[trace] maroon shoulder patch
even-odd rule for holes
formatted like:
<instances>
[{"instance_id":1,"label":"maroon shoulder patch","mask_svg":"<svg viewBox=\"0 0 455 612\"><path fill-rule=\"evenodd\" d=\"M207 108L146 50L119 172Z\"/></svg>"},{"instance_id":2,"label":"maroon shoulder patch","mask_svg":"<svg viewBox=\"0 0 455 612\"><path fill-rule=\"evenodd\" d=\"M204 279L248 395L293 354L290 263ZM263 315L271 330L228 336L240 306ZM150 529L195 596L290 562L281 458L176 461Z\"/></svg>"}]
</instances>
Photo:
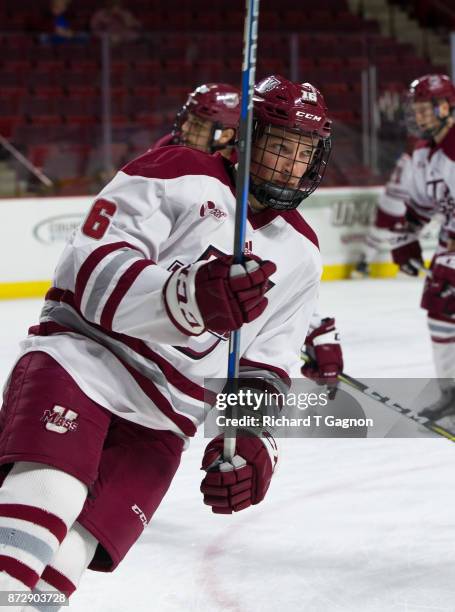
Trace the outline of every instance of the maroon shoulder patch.
<instances>
[{"instance_id":1,"label":"maroon shoulder patch","mask_svg":"<svg viewBox=\"0 0 455 612\"><path fill-rule=\"evenodd\" d=\"M232 183L220 156L213 156L206 153L178 145L169 145L157 149L149 150L144 154L130 162L121 171L131 176L139 176L147 178L166 179L172 179L190 175L202 175L215 178L232 189Z\"/></svg>"}]
</instances>

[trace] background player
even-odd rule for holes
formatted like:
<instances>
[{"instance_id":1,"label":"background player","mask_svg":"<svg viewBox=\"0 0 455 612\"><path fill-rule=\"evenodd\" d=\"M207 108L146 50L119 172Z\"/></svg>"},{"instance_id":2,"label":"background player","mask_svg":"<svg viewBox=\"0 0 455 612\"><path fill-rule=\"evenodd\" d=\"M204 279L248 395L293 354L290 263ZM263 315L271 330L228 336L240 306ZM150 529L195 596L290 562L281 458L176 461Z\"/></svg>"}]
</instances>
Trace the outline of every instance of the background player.
<instances>
[{"instance_id":1,"label":"background player","mask_svg":"<svg viewBox=\"0 0 455 612\"><path fill-rule=\"evenodd\" d=\"M421 228L438 213L442 219L437 250L432 262L431 271L426 280L422 298L422 307L428 311L428 325L431 337L435 367L441 389L441 396L436 403L422 411L423 416L437 420L455 411L455 188L455 134L453 112L455 105L455 88L448 76L441 74L431 74L415 79L411 84L409 91L410 116L413 122L411 129L419 133L422 140L416 143L412 156L412 171L408 173L406 210L407 228L398 238L399 246L392 251L393 258L403 272L416 277L424 266L418 235Z\"/></svg>"},{"instance_id":2,"label":"background player","mask_svg":"<svg viewBox=\"0 0 455 612\"><path fill-rule=\"evenodd\" d=\"M228 354L227 333L242 326L241 377L265 377L279 391L288 389L289 373L299 356L302 333L306 332L315 306L322 267L316 236L295 208L319 186L330 154L331 124L322 95L310 84L297 85L279 76L271 76L255 87L250 199L247 234L248 254L243 265L234 265L231 255L235 210L235 170L228 160L186 147L166 147L146 153L123 168L99 195L83 223L62 254L37 327L32 328L9 380L1 415L0 462L6 476L0 491L0 514L2 546L0 581L3 590L52 588L72 593L88 563L92 569L112 571L137 539L165 495L178 465L184 444L204 419L204 378L224 378ZM267 492L278 457L273 437L238 437L237 452L229 471L220 471L222 435L207 445L202 464L207 473L201 486L205 501L215 512L230 513L260 502Z\"/></svg>"},{"instance_id":3,"label":"background player","mask_svg":"<svg viewBox=\"0 0 455 612\"><path fill-rule=\"evenodd\" d=\"M406 186L409 180L408 173L412 171L411 155L415 139L411 137L408 140L406 151L401 154L396 163L384 190L379 199L373 225L368 230L363 247L361 256L359 260L351 274L351 278L364 278L370 275L369 267L382 248L392 250L395 233L402 231L405 220L404 218L406 207L404 203L407 199Z\"/></svg>"},{"instance_id":4,"label":"background player","mask_svg":"<svg viewBox=\"0 0 455 612\"><path fill-rule=\"evenodd\" d=\"M211 153L218 151L229 160L235 153L235 147L240 111L240 91L234 86L223 83L211 83L201 85L189 94L186 102L176 117L173 131L156 142L152 149L172 144L180 144Z\"/></svg>"}]
</instances>

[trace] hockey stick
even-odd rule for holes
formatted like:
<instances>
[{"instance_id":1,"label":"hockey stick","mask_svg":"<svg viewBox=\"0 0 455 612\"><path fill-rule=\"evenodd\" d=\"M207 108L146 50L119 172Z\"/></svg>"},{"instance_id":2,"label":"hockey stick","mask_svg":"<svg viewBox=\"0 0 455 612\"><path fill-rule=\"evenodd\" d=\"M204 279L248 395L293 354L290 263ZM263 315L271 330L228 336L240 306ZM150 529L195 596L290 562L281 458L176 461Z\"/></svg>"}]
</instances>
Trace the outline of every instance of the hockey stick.
<instances>
[{"instance_id":1,"label":"hockey stick","mask_svg":"<svg viewBox=\"0 0 455 612\"><path fill-rule=\"evenodd\" d=\"M337 376L338 380L350 386L370 398L375 400L414 422L439 435L448 439L455 443L455 433L452 432L436 424L428 418L420 416L418 413L411 409L407 408L396 402L387 396L367 385L343 372ZM305 363L309 363L311 359L306 353L302 353L301 358Z\"/></svg>"},{"instance_id":2,"label":"hockey stick","mask_svg":"<svg viewBox=\"0 0 455 612\"><path fill-rule=\"evenodd\" d=\"M236 263L242 263L246 231L246 222L248 202L252 123L252 100L255 77L259 0L246 0L246 12L244 28L243 57L241 91L241 102L238 145L239 157L236 184L236 206L234 244L234 259ZM238 384L240 349L240 329L230 334L227 382L228 392L236 392ZM226 428L224 439L224 458L228 461L232 459L235 453L236 439L236 431L234 427L230 426Z\"/></svg>"}]
</instances>

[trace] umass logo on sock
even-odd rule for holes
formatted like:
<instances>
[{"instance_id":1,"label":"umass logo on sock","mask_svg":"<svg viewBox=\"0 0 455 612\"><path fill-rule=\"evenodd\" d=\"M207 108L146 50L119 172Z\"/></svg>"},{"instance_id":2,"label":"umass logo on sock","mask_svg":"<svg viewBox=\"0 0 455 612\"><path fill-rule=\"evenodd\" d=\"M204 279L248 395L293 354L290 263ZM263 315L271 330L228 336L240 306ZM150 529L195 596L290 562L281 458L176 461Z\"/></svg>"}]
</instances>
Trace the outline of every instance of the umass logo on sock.
<instances>
[{"instance_id":1,"label":"umass logo on sock","mask_svg":"<svg viewBox=\"0 0 455 612\"><path fill-rule=\"evenodd\" d=\"M79 425L76 421L78 416L77 412L65 408L61 406L56 405L50 410L46 410L40 420L45 423L46 429L55 433L64 434L70 431L75 431Z\"/></svg>"}]
</instances>

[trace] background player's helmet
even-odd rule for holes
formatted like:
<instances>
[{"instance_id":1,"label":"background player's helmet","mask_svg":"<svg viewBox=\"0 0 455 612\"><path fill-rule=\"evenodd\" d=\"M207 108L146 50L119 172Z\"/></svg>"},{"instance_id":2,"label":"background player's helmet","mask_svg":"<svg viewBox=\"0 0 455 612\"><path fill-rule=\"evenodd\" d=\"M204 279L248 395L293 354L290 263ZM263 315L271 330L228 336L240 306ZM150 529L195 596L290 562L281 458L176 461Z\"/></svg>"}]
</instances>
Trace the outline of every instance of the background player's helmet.
<instances>
[{"instance_id":1,"label":"background player's helmet","mask_svg":"<svg viewBox=\"0 0 455 612\"><path fill-rule=\"evenodd\" d=\"M455 108L455 88L449 76L442 74L428 74L420 77L412 81L408 90L406 106L406 120L408 131L412 134L421 138L430 138L436 135L440 131L447 121L448 117L440 117L440 113L439 104L443 101L448 101L451 111ZM412 105L419 102L430 102L433 106L434 116L440 120L438 127L433 130L421 130L417 125Z\"/></svg>"},{"instance_id":2,"label":"background player's helmet","mask_svg":"<svg viewBox=\"0 0 455 612\"><path fill-rule=\"evenodd\" d=\"M323 96L315 87L308 83L296 84L278 75L265 78L255 86L253 100L253 123L252 160L250 176L250 191L258 201L268 207L281 210L294 209L319 186L326 168L331 148L331 123ZM277 150L277 134L281 141L282 150L286 149L286 143L306 143L311 154L306 165L300 164L296 158L287 175L278 170L279 160L285 157L280 154L272 156L276 167L270 167L270 157L271 143L274 139L273 150Z\"/></svg>"},{"instance_id":3,"label":"background player's helmet","mask_svg":"<svg viewBox=\"0 0 455 612\"><path fill-rule=\"evenodd\" d=\"M240 114L240 90L231 85L223 83L209 83L200 86L190 93L185 104L177 115L173 130L175 143L192 145L185 141L181 126L187 121L190 114L202 120L210 121L212 125L211 132L209 136L208 149L212 152L235 144L236 137ZM215 141L219 138L221 131L229 128L235 130L235 135L229 143L218 145ZM198 142L197 133L193 133L193 142ZM206 148L202 146L198 147L196 144L195 148Z\"/></svg>"}]
</instances>

